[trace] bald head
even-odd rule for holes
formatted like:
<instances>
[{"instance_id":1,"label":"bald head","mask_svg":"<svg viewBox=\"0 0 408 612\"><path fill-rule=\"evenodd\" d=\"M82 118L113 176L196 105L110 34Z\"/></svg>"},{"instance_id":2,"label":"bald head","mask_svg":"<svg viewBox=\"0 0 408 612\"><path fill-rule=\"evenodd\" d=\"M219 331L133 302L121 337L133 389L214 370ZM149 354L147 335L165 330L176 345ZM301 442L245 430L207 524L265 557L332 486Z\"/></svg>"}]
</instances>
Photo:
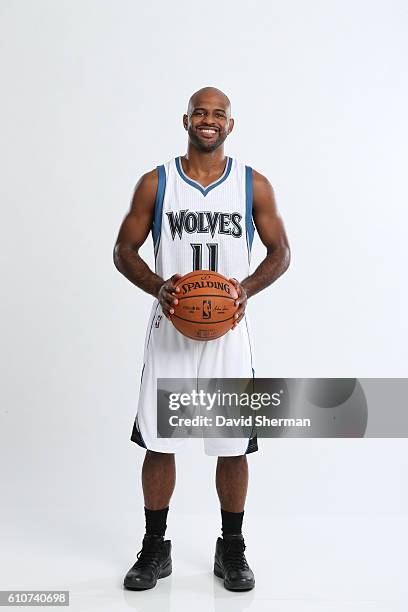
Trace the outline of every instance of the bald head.
<instances>
[{"instance_id":1,"label":"bald head","mask_svg":"<svg viewBox=\"0 0 408 612\"><path fill-rule=\"evenodd\" d=\"M230 101L228 97L225 93L218 89L214 87L204 87L192 94L189 100L188 105L187 114L190 116L195 107L200 106L200 104L203 100L207 100L209 98L219 101L221 106L225 109L228 117L232 116L231 115L231 105Z\"/></svg>"}]
</instances>

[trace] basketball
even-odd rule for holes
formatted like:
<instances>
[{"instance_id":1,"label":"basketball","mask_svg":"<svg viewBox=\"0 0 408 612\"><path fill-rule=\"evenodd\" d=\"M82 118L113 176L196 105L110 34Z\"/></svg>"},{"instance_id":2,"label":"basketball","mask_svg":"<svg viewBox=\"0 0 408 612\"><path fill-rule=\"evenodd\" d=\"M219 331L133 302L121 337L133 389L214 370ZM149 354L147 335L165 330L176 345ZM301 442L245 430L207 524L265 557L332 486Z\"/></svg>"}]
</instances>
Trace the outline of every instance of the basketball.
<instances>
[{"instance_id":1,"label":"basketball","mask_svg":"<svg viewBox=\"0 0 408 612\"><path fill-rule=\"evenodd\" d=\"M206 341L216 339L227 333L231 328L234 321L234 315L238 309L235 304L238 294L233 284L225 277L219 273L208 270L198 270L185 275L176 282L175 286L180 288L180 292L176 296L179 304L172 306L175 312L171 316L171 320L178 331L189 338L201 341Z\"/></svg>"}]
</instances>

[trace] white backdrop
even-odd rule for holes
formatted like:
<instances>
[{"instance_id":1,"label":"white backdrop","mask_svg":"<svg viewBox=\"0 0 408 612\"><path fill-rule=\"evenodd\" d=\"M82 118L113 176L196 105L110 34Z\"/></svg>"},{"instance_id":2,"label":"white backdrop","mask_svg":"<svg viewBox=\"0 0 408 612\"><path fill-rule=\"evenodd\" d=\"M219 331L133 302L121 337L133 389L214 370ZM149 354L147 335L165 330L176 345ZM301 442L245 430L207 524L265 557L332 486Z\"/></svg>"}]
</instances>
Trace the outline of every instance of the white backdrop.
<instances>
[{"instance_id":1,"label":"white backdrop","mask_svg":"<svg viewBox=\"0 0 408 612\"><path fill-rule=\"evenodd\" d=\"M24 533L24 542L41 538L55 520L55 534L92 533L90 516L103 516L99 531L122 536L119 555L132 533L132 548L143 532L143 505L139 481L143 452L129 440L136 409L145 330L151 299L119 275L112 265L112 251L118 227L128 207L138 176L187 149L182 119L190 93L205 85L217 86L229 95L236 125L224 149L267 176L272 183L293 253L289 272L250 302L258 377L407 377L407 181L402 168L407 154L407 4L386 0L214 2L197 5L183 0L178 2L2 0L0 6L2 51L1 148L2 333L3 341L1 432L3 511L13 536ZM246 517L248 529L257 516L301 514L407 514L408 498L405 485L408 467L405 440L260 440L260 452L250 457L251 482ZM218 506L213 482L214 460L203 455L199 447L190 460L191 449L180 453L178 483L169 518L184 513L211 515L215 533L219 528ZM254 242L253 265L264 257L260 240ZM22 586L15 569L4 588ZM32 530L29 516L49 517ZM151 238L142 253L152 263ZM109 546L98 555L110 556Z\"/></svg>"}]
</instances>

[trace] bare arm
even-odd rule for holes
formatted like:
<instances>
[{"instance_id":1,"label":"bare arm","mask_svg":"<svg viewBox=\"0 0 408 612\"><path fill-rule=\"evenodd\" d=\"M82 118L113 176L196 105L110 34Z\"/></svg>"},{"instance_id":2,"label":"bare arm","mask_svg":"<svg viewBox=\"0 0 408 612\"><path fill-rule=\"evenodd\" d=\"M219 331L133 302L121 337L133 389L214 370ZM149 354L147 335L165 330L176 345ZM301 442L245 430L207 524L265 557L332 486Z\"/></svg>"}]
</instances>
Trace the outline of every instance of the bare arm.
<instances>
[{"instance_id":1,"label":"bare arm","mask_svg":"<svg viewBox=\"0 0 408 612\"><path fill-rule=\"evenodd\" d=\"M266 257L251 275L242 281L242 285L247 293L247 297L251 297L271 284L286 271L290 263L290 250L283 222L278 212L273 190L271 184L265 177L254 170L253 175L253 219L260 238L267 250Z\"/></svg>"},{"instance_id":2,"label":"bare arm","mask_svg":"<svg viewBox=\"0 0 408 612\"><path fill-rule=\"evenodd\" d=\"M265 258L251 275L240 282L235 282L239 297L236 303L239 307L236 314L233 329L243 318L248 297L251 297L271 284L286 271L290 263L290 250L283 222L277 211L277 207L272 186L264 176L253 170L253 217L256 228L262 242L266 246L267 253Z\"/></svg>"},{"instance_id":3,"label":"bare arm","mask_svg":"<svg viewBox=\"0 0 408 612\"><path fill-rule=\"evenodd\" d=\"M171 295L175 290L172 282L180 275L174 275L170 280L166 281L152 271L144 260L139 256L139 250L147 238L153 225L155 201L158 182L157 171L153 170L141 177L136 186L129 212L122 223L114 249L114 263L117 269L133 284L160 300L163 311L167 317L170 313L171 303L178 303Z\"/></svg>"}]
</instances>

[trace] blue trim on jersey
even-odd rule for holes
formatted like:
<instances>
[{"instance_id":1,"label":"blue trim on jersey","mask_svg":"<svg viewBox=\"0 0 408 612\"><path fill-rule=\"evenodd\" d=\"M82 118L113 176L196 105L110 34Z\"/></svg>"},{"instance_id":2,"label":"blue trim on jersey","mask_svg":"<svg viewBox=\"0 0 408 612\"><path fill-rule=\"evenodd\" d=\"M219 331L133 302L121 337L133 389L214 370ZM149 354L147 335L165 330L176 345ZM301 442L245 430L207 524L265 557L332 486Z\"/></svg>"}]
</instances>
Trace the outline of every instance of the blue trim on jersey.
<instances>
[{"instance_id":1,"label":"blue trim on jersey","mask_svg":"<svg viewBox=\"0 0 408 612\"><path fill-rule=\"evenodd\" d=\"M159 246L160 240L162 220L162 213L165 189L166 187L166 177L164 165L159 165L161 166L157 166L158 176L158 185L156 194L152 232L154 247L155 254L156 254Z\"/></svg>"},{"instance_id":2,"label":"blue trim on jersey","mask_svg":"<svg viewBox=\"0 0 408 612\"><path fill-rule=\"evenodd\" d=\"M185 174L179 156L175 160L176 167L178 172L180 176L185 182L199 190L201 194L205 197L210 191L225 181L230 173L232 165L232 158L227 157L227 163L223 175L216 181L212 183L206 187L204 187L199 183L190 178Z\"/></svg>"},{"instance_id":3,"label":"blue trim on jersey","mask_svg":"<svg viewBox=\"0 0 408 612\"><path fill-rule=\"evenodd\" d=\"M253 172L251 167L245 165L245 179L246 201L246 216L245 214L246 233L248 250L248 254L250 253L254 236L255 229L252 218L253 202Z\"/></svg>"},{"instance_id":4,"label":"blue trim on jersey","mask_svg":"<svg viewBox=\"0 0 408 612\"><path fill-rule=\"evenodd\" d=\"M255 378L255 371L253 365L253 359L251 341L248 326L247 320L245 314L244 316L245 324L248 338L248 342L250 351L250 355L251 367L253 378Z\"/></svg>"},{"instance_id":5,"label":"blue trim on jersey","mask_svg":"<svg viewBox=\"0 0 408 612\"><path fill-rule=\"evenodd\" d=\"M153 315L152 320L150 327L148 338L146 346L146 351L147 351L149 344L152 331L154 323L156 318L158 307L160 304L160 302L158 301Z\"/></svg>"},{"instance_id":6,"label":"blue trim on jersey","mask_svg":"<svg viewBox=\"0 0 408 612\"><path fill-rule=\"evenodd\" d=\"M257 437L255 423L252 428L245 454L249 454L258 450ZM248 326L246 315L244 315L245 322L247 333L251 359L252 381L252 392L254 392L255 386L255 371L253 365L253 357L252 352L251 341Z\"/></svg>"}]
</instances>

